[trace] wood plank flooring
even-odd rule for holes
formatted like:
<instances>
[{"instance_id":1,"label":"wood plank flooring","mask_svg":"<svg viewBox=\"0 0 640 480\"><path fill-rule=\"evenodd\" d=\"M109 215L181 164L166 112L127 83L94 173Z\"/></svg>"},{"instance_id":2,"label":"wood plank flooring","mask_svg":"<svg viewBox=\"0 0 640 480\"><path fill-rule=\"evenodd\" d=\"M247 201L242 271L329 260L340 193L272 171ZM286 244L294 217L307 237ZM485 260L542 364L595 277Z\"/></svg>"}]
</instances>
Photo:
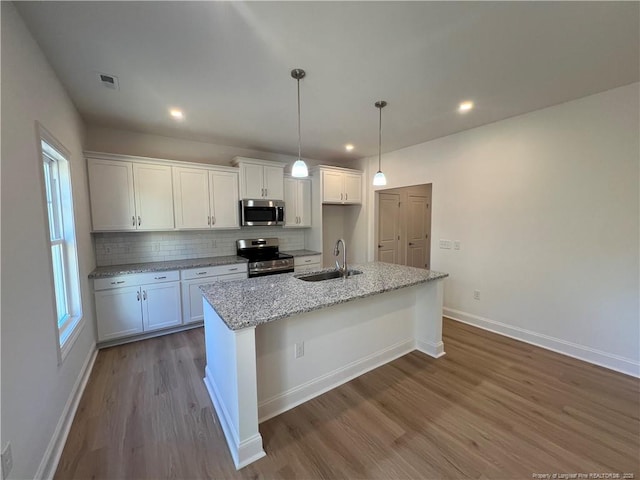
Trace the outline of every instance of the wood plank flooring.
<instances>
[{"instance_id":1,"label":"wood plank flooring","mask_svg":"<svg viewBox=\"0 0 640 480\"><path fill-rule=\"evenodd\" d=\"M444 325L445 357L436 360L415 351L260 425L267 457L239 471L235 470L220 427L202 381L205 360L203 329L192 330L100 351L71 430L55 478L152 479L163 478L190 479L324 478L331 479L471 478L484 479L534 478L534 474L618 474L640 479L640 391L639 380L446 319Z\"/></svg>"}]
</instances>

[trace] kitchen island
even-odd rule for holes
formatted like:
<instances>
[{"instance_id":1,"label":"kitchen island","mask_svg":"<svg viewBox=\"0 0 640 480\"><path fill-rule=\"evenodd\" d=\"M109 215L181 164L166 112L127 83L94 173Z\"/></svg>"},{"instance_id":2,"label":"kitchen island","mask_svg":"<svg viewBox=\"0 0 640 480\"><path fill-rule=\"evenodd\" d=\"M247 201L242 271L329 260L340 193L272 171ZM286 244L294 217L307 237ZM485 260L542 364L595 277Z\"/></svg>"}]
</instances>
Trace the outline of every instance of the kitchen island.
<instances>
[{"instance_id":1,"label":"kitchen island","mask_svg":"<svg viewBox=\"0 0 640 480\"><path fill-rule=\"evenodd\" d=\"M258 426L260 422L277 415L356 377L416 349L436 358L443 355L442 326L443 273L378 262L351 266L362 274L313 283L297 278L308 274L284 274L203 286L206 354L205 382L222 427L236 467L241 468L265 455Z\"/></svg>"}]
</instances>

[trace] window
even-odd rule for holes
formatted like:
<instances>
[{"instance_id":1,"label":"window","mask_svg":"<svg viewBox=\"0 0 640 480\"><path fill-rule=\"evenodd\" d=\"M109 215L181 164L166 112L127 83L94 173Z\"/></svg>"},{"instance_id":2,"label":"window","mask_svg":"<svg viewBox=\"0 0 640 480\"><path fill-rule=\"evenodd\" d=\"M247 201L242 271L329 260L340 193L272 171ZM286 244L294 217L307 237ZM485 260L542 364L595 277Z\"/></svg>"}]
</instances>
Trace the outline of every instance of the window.
<instances>
[{"instance_id":1,"label":"window","mask_svg":"<svg viewBox=\"0 0 640 480\"><path fill-rule=\"evenodd\" d=\"M41 130L41 146L45 200L47 209L49 239L52 267L52 275L55 294L55 316L61 361L66 355L80 330L82 317L76 241L70 171L67 152L61 147L55 146L56 142Z\"/></svg>"}]
</instances>

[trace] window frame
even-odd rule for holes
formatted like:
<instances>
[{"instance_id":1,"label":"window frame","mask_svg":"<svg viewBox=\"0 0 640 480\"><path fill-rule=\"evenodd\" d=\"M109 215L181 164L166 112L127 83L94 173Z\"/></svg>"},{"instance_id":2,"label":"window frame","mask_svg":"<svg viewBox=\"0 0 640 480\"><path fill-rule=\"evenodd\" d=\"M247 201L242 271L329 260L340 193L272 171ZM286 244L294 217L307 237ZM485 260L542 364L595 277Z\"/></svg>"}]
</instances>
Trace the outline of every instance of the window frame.
<instances>
[{"instance_id":1,"label":"window frame","mask_svg":"<svg viewBox=\"0 0 640 480\"><path fill-rule=\"evenodd\" d=\"M46 228L44 233L47 244L52 288L53 322L57 348L58 364L62 364L84 327L82 293L79 272L77 237L75 226L75 207L73 197L73 184L71 176L71 156L69 151L41 125L36 121L38 158ZM57 286L56 272L61 270L54 267L54 252L57 248L59 251L63 282L64 316L60 317L59 292Z\"/></svg>"}]
</instances>

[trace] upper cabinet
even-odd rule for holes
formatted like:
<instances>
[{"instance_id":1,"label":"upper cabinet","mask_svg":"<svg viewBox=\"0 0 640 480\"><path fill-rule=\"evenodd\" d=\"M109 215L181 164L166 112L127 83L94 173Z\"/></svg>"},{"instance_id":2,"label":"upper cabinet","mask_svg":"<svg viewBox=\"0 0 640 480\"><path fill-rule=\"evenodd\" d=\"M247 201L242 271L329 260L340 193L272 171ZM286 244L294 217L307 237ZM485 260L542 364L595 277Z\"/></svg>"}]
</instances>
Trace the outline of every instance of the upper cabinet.
<instances>
[{"instance_id":1,"label":"upper cabinet","mask_svg":"<svg viewBox=\"0 0 640 480\"><path fill-rule=\"evenodd\" d=\"M238 172L234 169L227 169L222 167L214 169L205 169L173 166L174 201L176 229L240 229L239 220Z\"/></svg>"},{"instance_id":2,"label":"upper cabinet","mask_svg":"<svg viewBox=\"0 0 640 480\"><path fill-rule=\"evenodd\" d=\"M362 171L326 166L320 166L313 169L314 175L320 175L321 183L322 203L329 204L362 204Z\"/></svg>"},{"instance_id":3,"label":"upper cabinet","mask_svg":"<svg viewBox=\"0 0 640 480\"><path fill-rule=\"evenodd\" d=\"M116 160L88 158L88 170L93 228L94 231L157 230L174 229L174 221L171 166L167 166Z\"/></svg>"},{"instance_id":4,"label":"upper cabinet","mask_svg":"<svg viewBox=\"0 0 640 480\"><path fill-rule=\"evenodd\" d=\"M299 179L288 177L284 179L285 222L284 227L311 227L311 181L308 179Z\"/></svg>"},{"instance_id":5,"label":"upper cabinet","mask_svg":"<svg viewBox=\"0 0 640 480\"><path fill-rule=\"evenodd\" d=\"M257 199L284 200L284 166L280 163L242 157L234 157L232 164L239 167L240 182L240 199Z\"/></svg>"}]
</instances>

